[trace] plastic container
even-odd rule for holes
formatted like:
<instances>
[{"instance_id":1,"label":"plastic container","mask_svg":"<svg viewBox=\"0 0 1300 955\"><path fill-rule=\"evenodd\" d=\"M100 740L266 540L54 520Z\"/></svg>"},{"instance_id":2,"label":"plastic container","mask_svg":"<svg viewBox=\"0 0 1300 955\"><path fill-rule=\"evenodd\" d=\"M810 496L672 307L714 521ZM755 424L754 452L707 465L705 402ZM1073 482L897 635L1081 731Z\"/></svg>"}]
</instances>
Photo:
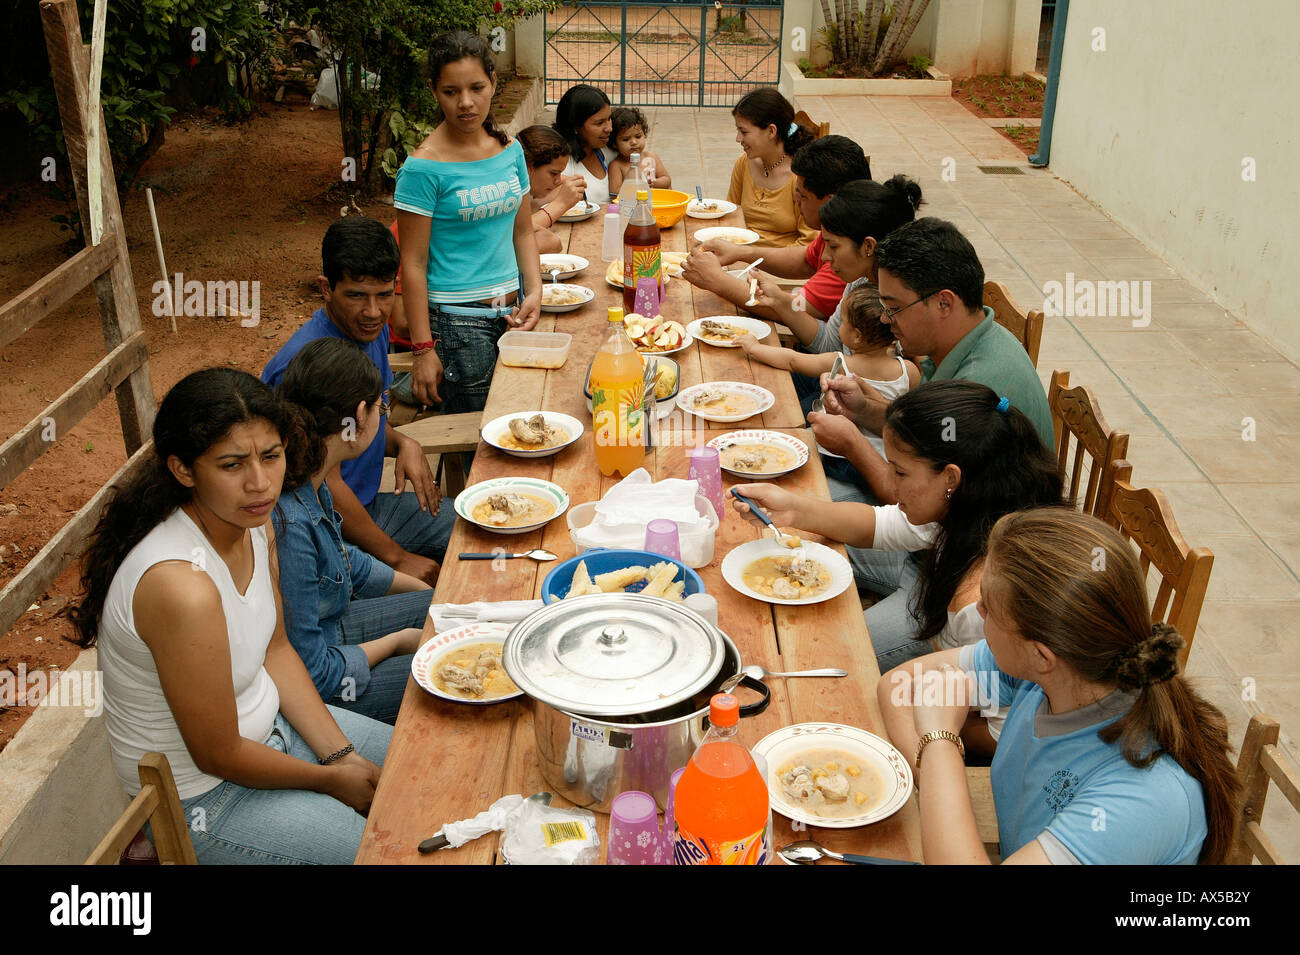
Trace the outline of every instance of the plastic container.
<instances>
[{"instance_id":1,"label":"plastic container","mask_svg":"<svg viewBox=\"0 0 1300 955\"><path fill-rule=\"evenodd\" d=\"M573 336L566 333L525 331L512 330L505 333L497 342L502 363L508 366L549 369L556 369L564 366Z\"/></svg>"},{"instance_id":2,"label":"plastic container","mask_svg":"<svg viewBox=\"0 0 1300 955\"><path fill-rule=\"evenodd\" d=\"M679 546L682 563L693 568L704 567L713 561L716 533L719 521L711 503L705 495L697 494L695 501L697 512L707 520L707 527L688 528L679 524ZM609 543L595 542L585 531L596 517L596 502L586 502L571 507L567 513L569 533L576 550L580 552L596 547L609 547ZM621 543L630 548L640 547L644 537L644 526L629 525L627 529L627 540Z\"/></svg>"},{"instance_id":3,"label":"plastic container","mask_svg":"<svg viewBox=\"0 0 1300 955\"><path fill-rule=\"evenodd\" d=\"M621 259L622 253L622 224L619 204L615 202L608 205L604 219L602 249L602 260L609 262Z\"/></svg>"},{"instance_id":4,"label":"plastic container","mask_svg":"<svg viewBox=\"0 0 1300 955\"><path fill-rule=\"evenodd\" d=\"M643 414L644 378L644 361L628 337L623 321L623 310L612 306L608 311L607 334L593 361L590 373L590 385L593 398L593 420L592 437L595 460L600 473L607 476L618 473L626 477L642 465L645 454L645 422Z\"/></svg>"},{"instance_id":5,"label":"plastic container","mask_svg":"<svg viewBox=\"0 0 1300 955\"><path fill-rule=\"evenodd\" d=\"M652 192L652 210L654 218L661 229L670 228L682 220L686 214L688 206L694 197L687 193L676 190L655 188Z\"/></svg>"},{"instance_id":6,"label":"plastic container","mask_svg":"<svg viewBox=\"0 0 1300 955\"><path fill-rule=\"evenodd\" d=\"M623 306L625 313L639 312L648 316L658 314L658 304L664 297L660 229L654 218L648 190L642 189L637 191L635 207L623 234L623 251L624 275ZM652 288L653 306L639 306L636 300L642 277L648 279ZM640 311L651 307L655 310Z\"/></svg>"},{"instance_id":7,"label":"plastic container","mask_svg":"<svg viewBox=\"0 0 1300 955\"><path fill-rule=\"evenodd\" d=\"M561 600L570 588L579 562L585 562L589 575L593 578L600 574L633 566L649 566L656 563L666 562L674 564L680 569L674 579L686 581L682 596L705 592L705 586L699 575L679 561L642 550L621 549L601 550L586 551L557 564L544 578L541 597L548 604ZM640 588L635 586L627 592L635 592Z\"/></svg>"},{"instance_id":8,"label":"plastic container","mask_svg":"<svg viewBox=\"0 0 1300 955\"><path fill-rule=\"evenodd\" d=\"M675 838L674 843L674 865L765 865L771 860L770 799L762 768L738 738L739 703L731 694L715 694L710 701L710 727L685 769L674 795Z\"/></svg>"}]
</instances>

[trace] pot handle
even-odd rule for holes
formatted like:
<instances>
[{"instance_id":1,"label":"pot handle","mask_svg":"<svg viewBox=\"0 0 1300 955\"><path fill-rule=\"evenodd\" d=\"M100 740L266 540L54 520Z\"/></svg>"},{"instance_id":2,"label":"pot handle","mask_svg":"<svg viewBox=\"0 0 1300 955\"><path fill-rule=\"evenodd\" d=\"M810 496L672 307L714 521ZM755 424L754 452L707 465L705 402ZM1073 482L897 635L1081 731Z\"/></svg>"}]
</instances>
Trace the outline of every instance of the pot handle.
<instances>
[{"instance_id":1,"label":"pot handle","mask_svg":"<svg viewBox=\"0 0 1300 955\"><path fill-rule=\"evenodd\" d=\"M738 714L741 718L755 716L764 712L771 703L771 690L764 682L748 675L744 675L736 686L744 686L761 694L761 698L756 702L740 705ZM707 732L711 725L707 712L702 718L703 729Z\"/></svg>"}]
</instances>

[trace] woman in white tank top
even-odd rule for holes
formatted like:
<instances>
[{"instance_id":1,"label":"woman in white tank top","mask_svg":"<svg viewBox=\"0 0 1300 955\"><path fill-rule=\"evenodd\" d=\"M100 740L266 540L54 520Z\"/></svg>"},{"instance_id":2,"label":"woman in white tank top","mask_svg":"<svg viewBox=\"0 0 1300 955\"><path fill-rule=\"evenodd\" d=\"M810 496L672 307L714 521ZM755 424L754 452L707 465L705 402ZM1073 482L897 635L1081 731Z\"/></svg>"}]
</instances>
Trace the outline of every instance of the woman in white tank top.
<instances>
[{"instance_id":1,"label":"woman in white tank top","mask_svg":"<svg viewBox=\"0 0 1300 955\"><path fill-rule=\"evenodd\" d=\"M85 598L71 615L83 646L97 645L104 678L105 713L115 768L128 794L139 791L136 762L145 752L160 751L169 759L200 862L349 862L354 858L391 730L379 722L325 706L284 632L273 538L266 529L285 477L288 428L285 411L268 387L246 372L226 368L197 371L179 382L164 398L154 425L154 456L142 475L118 489L101 519L84 558Z\"/></svg>"}]
</instances>

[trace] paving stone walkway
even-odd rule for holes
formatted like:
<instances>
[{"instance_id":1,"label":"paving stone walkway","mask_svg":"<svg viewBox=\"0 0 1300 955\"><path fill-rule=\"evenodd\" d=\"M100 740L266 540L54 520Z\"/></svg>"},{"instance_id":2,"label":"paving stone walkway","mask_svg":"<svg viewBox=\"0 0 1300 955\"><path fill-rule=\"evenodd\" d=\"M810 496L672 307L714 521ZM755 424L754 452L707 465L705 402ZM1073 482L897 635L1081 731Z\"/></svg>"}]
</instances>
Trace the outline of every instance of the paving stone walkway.
<instances>
[{"instance_id":1,"label":"paving stone walkway","mask_svg":"<svg viewBox=\"0 0 1300 955\"><path fill-rule=\"evenodd\" d=\"M1028 168L1023 152L959 104L945 97L800 97L795 106L864 145L877 180L901 171L921 183L925 202L920 212L954 221L976 247L988 278L1004 282L1022 307L1041 306L1045 283L1087 280L1150 283L1149 325L1136 329L1133 317L1051 316L1046 321L1038 370L1046 384L1054 368L1069 369L1072 383L1092 388L1110 427L1128 430L1134 485L1159 488L1168 496L1183 535L1191 545L1210 547L1216 558L1188 669L1203 693L1225 712L1236 745L1251 715L1268 712L1282 723L1282 743L1294 759L1300 756L1300 420L1300 368L1213 301L1194 276L1184 276L1051 172ZM652 124L649 148L669 161L675 188L724 197L738 149L732 117L727 109L645 108ZM1269 795L1265 825L1287 859L1300 862L1300 828L1282 810L1286 802L1275 790ZM986 174L978 165L1016 165L1022 175Z\"/></svg>"}]
</instances>

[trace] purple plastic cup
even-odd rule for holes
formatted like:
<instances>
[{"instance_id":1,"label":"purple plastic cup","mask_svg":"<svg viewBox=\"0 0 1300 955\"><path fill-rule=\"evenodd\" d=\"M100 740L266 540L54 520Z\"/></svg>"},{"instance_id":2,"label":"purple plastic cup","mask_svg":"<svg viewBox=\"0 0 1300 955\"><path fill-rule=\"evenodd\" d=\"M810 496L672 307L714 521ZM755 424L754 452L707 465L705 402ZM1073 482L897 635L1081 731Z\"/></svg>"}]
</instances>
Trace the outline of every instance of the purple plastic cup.
<instances>
[{"instance_id":1,"label":"purple plastic cup","mask_svg":"<svg viewBox=\"0 0 1300 955\"><path fill-rule=\"evenodd\" d=\"M649 865L662 864L662 841L659 829L658 807L653 797L644 792L632 790L621 793L612 801L610 813L609 844L607 850L606 865Z\"/></svg>"},{"instance_id":2,"label":"purple plastic cup","mask_svg":"<svg viewBox=\"0 0 1300 955\"><path fill-rule=\"evenodd\" d=\"M679 781L685 771L685 767L674 771L670 778L667 800L664 816L662 839L663 853L663 864L673 864L673 852L675 841L675 792Z\"/></svg>"},{"instance_id":3,"label":"purple plastic cup","mask_svg":"<svg viewBox=\"0 0 1300 955\"><path fill-rule=\"evenodd\" d=\"M719 451L715 448L703 446L690 450L689 478L697 481L700 490L711 502L720 523L724 519L726 510L722 484Z\"/></svg>"},{"instance_id":4,"label":"purple plastic cup","mask_svg":"<svg viewBox=\"0 0 1300 955\"><path fill-rule=\"evenodd\" d=\"M679 540L679 530L676 522L662 518L652 520L647 524L644 545L644 550L677 560L681 560Z\"/></svg>"}]
</instances>

